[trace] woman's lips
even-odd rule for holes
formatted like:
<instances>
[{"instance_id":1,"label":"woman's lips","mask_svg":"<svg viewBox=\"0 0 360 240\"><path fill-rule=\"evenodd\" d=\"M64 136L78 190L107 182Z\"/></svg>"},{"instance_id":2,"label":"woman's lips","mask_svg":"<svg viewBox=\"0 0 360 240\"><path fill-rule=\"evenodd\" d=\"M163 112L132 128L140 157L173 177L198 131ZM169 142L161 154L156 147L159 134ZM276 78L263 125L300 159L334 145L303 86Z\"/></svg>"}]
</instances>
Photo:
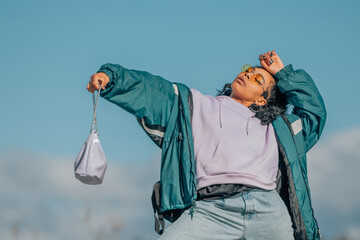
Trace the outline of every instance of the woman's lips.
<instances>
[{"instance_id":1,"label":"woman's lips","mask_svg":"<svg viewBox=\"0 0 360 240\"><path fill-rule=\"evenodd\" d=\"M241 78L237 78L237 82L239 82L241 84L246 85L244 80Z\"/></svg>"}]
</instances>

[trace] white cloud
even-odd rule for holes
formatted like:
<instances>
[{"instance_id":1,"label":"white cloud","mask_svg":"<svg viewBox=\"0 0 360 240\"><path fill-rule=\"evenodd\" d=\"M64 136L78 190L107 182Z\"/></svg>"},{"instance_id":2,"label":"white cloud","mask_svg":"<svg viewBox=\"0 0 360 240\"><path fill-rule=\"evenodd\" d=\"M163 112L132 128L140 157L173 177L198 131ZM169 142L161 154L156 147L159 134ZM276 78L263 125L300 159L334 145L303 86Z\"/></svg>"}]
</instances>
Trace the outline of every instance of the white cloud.
<instances>
[{"instance_id":1,"label":"white cloud","mask_svg":"<svg viewBox=\"0 0 360 240\"><path fill-rule=\"evenodd\" d=\"M160 152L150 156L148 160L131 164L108 159L108 167L103 184L96 186L84 185L74 177L73 166L75 158L41 155L17 150L0 155L0 239L11 239L13 226L19 226L19 239L32 239L34 234L40 239L92 239L97 234L106 234L111 239L112 228L121 227L120 233L123 239L134 239L138 236L142 239L156 239L157 237L153 229L153 217L150 199L153 183L159 179L160 159ZM335 133L320 141L308 154L308 169L314 209L324 236L328 239L332 237L342 235L347 236L351 239L358 239L360 226L360 197L358 172L360 168L360 127L346 131Z\"/></svg>"},{"instance_id":2,"label":"white cloud","mask_svg":"<svg viewBox=\"0 0 360 240\"><path fill-rule=\"evenodd\" d=\"M0 205L0 239L9 239L1 236L11 235L14 225L19 227L19 239L34 239L30 236L36 232L38 239L47 239L40 236L52 235L51 239L91 239L88 235L104 234L109 237L115 229L121 227L120 233L123 239L132 239L139 235L143 239L155 239L156 235L153 229L153 217L150 199L153 184L159 179L159 163L160 157L158 152L145 162L132 164L128 163L118 163L108 159L108 167L103 184L96 186L90 186L83 184L74 177L73 163L75 159L40 155L19 151L14 151L0 155ZM87 216L91 216L89 220L85 220Z\"/></svg>"},{"instance_id":3,"label":"white cloud","mask_svg":"<svg viewBox=\"0 0 360 240\"><path fill-rule=\"evenodd\" d=\"M360 180L359 176L360 164L360 127L359 127L340 132L334 133L326 138L321 140L308 154L308 171L309 179L312 195L313 204L315 211L315 215L318 216L320 227L323 226L324 235L331 235L346 232L350 225L359 227L351 229L360 229L360 220L358 216L360 215Z\"/></svg>"},{"instance_id":4,"label":"white cloud","mask_svg":"<svg viewBox=\"0 0 360 240\"><path fill-rule=\"evenodd\" d=\"M356 226L350 226L347 231L345 235L347 239L352 240L359 240L360 238L360 225Z\"/></svg>"}]
</instances>

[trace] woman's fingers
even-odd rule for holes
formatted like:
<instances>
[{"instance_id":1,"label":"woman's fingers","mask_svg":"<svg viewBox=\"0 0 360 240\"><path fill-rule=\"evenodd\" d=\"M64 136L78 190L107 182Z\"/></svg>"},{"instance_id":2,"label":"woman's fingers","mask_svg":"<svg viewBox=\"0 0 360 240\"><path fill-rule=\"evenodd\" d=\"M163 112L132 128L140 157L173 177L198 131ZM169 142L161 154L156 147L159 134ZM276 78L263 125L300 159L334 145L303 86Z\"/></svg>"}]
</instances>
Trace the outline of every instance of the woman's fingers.
<instances>
[{"instance_id":1,"label":"woman's fingers","mask_svg":"<svg viewBox=\"0 0 360 240\"><path fill-rule=\"evenodd\" d=\"M109 77L104 73L100 72L95 74L90 77L90 80L87 86L87 89L88 91L93 93L95 90L99 90L100 88L105 89L106 86L109 81Z\"/></svg>"},{"instance_id":2,"label":"woman's fingers","mask_svg":"<svg viewBox=\"0 0 360 240\"><path fill-rule=\"evenodd\" d=\"M93 77L92 86L95 90L98 90L100 88L101 84L100 85L101 81L101 80L96 77Z\"/></svg>"},{"instance_id":3,"label":"woman's fingers","mask_svg":"<svg viewBox=\"0 0 360 240\"><path fill-rule=\"evenodd\" d=\"M265 63L266 58L265 54L261 54L259 57L260 62L263 66L264 68L264 63L266 66L266 61Z\"/></svg>"},{"instance_id":4,"label":"woman's fingers","mask_svg":"<svg viewBox=\"0 0 360 240\"><path fill-rule=\"evenodd\" d=\"M280 70L284 67L284 65L279 57L273 49L272 51L268 51L268 52L263 54L259 57L261 65L263 66L265 70L266 70L272 74L274 74Z\"/></svg>"},{"instance_id":5,"label":"woman's fingers","mask_svg":"<svg viewBox=\"0 0 360 240\"><path fill-rule=\"evenodd\" d=\"M268 53L267 53L270 59L269 58L269 62L271 65L274 61L274 56L273 51L270 52L269 50Z\"/></svg>"},{"instance_id":6,"label":"woman's fingers","mask_svg":"<svg viewBox=\"0 0 360 240\"><path fill-rule=\"evenodd\" d=\"M260 55L260 57L259 57L261 65L266 69L271 65L273 60L272 61L268 53L271 53L269 52L267 53L263 53L265 54Z\"/></svg>"},{"instance_id":7,"label":"woman's fingers","mask_svg":"<svg viewBox=\"0 0 360 240\"><path fill-rule=\"evenodd\" d=\"M265 70L269 71L268 66L268 64L266 62L266 56L262 54L259 56L260 63L264 68Z\"/></svg>"},{"instance_id":8,"label":"woman's fingers","mask_svg":"<svg viewBox=\"0 0 360 240\"><path fill-rule=\"evenodd\" d=\"M276 53L273 49L270 54L270 57L275 57L276 55Z\"/></svg>"},{"instance_id":9,"label":"woman's fingers","mask_svg":"<svg viewBox=\"0 0 360 240\"><path fill-rule=\"evenodd\" d=\"M269 54L271 53L269 52L264 54L265 56L265 61L269 67L273 62L273 60L271 59Z\"/></svg>"},{"instance_id":10,"label":"woman's fingers","mask_svg":"<svg viewBox=\"0 0 360 240\"><path fill-rule=\"evenodd\" d=\"M93 74L90 78L90 80L87 86L87 90L92 93L96 90L95 89L93 85L93 76L94 76Z\"/></svg>"},{"instance_id":11,"label":"woman's fingers","mask_svg":"<svg viewBox=\"0 0 360 240\"><path fill-rule=\"evenodd\" d=\"M93 87L92 86L92 82L93 76L91 76L90 79L89 83L87 85L87 89L88 91L93 93L94 91Z\"/></svg>"},{"instance_id":12,"label":"woman's fingers","mask_svg":"<svg viewBox=\"0 0 360 240\"><path fill-rule=\"evenodd\" d=\"M99 80L96 76L94 77L95 74L91 76L90 79L90 80L87 86L87 90L92 93L96 90L98 90L100 87Z\"/></svg>"}]
</instances>

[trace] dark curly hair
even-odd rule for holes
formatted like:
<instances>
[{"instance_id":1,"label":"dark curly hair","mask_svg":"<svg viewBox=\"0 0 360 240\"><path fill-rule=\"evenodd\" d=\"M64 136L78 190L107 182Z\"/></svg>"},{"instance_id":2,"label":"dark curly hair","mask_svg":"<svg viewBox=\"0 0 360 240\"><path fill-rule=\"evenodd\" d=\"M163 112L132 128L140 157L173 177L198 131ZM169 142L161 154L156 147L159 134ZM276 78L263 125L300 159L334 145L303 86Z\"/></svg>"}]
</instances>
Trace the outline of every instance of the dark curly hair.
<instances>
[{"instance_id":1,"label":"dark curly hair","mask_svg":"<svg viewBox=\"0 0 360 240\"><path fill-rule=\"evenodd\" d=\"M249 106L249 109L255 113L256 118L260 119L262 125L266 125L270 123L275 120L278 115L283 115L285 112L287 103L285 95L281 93L275 83L270 90L265 91L262 95L268 102L263 106L259 106L254 103ZM224 84L223 90L216 90L218 91L216 96L222 96L220 95L230 96L232 92L231 83ZM261 67L255 67L258 68L263 68Z\"/></svg>"}]
</instances>

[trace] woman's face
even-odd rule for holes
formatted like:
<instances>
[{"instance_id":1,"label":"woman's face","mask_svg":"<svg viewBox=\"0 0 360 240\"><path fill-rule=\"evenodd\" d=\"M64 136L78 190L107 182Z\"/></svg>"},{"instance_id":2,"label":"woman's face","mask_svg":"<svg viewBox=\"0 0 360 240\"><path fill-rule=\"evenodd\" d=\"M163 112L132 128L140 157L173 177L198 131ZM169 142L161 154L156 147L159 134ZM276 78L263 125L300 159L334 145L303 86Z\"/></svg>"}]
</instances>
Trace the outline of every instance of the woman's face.
<instances>
[{"instance_id":1,"label":"woman's face","mask_svg":"<svg viewBox=\"0 0 360 240\"><path fill-rule=\"evenodd\" d=\"M262 95L264 91L269 91L275 83L275 81L271 74L265 70L261 68L252 68L238 74L234 80L231 85L232 93L230 97L246 106L250 106L253 103L262 106L266 104L267 102L265 98Z\"/></svg>"}]
</instances>

